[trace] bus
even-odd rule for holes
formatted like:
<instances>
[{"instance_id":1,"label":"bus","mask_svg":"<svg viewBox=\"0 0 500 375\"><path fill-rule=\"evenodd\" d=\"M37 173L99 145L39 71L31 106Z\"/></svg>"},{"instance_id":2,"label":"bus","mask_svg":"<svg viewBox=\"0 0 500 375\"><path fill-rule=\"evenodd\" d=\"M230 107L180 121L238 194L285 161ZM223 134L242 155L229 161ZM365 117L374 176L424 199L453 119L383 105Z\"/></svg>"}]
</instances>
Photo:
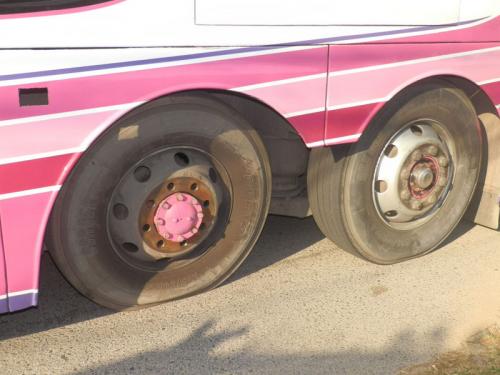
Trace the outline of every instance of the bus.
<instances>
[{"instance_id":1,"label":"bus","mask_svg":"<svg viewBox=\"0 0 500 375\"><path fill-rule=\"evenodd\" d=\"M498 229L500 186L500 118L500 2L496 0L288 0L0 0L0 313L23 310L37 304L41 254L47 250L66 279L84 295L99 304L117 310L135 309L193 295L218 286L236 270L255 245L268 214L305 218L312 215L325 236L341 248L369 261L384 265L412 259L437 249L465 216L484 226Z\"/></svg>"}]
</instances>

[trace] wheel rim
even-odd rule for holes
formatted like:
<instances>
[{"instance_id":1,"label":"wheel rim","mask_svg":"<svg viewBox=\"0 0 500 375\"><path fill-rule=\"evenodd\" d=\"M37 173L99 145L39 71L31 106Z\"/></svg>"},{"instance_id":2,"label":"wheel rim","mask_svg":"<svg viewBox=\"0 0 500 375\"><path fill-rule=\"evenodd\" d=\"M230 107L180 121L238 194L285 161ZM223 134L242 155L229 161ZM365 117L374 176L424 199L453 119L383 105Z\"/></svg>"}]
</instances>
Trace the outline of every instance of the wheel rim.
<instances>
[{"instance_id":1,"label":"wheel rim","mask_svg":"<svg viewBox=\"0 0 500 375\"><path fill-rule=\"evenodd\" d=\"M126 262L134 267L155 272L175 263L184 265L186 260L193 260L206 252L212 243L223 234L229 215L231 203L231 193L228 189L229 183L227 172L209 153L193 147L173 147L151 153L123 174L122 178L112 192L108 207L107 222L107 231L113 250Z\"/></svg>"},{"instance_id":2,"label":"wheel rim","mask_svg":"<svg viewBox=\"0 0 500 375\"><path fill-rule=\"evenodd\" d=\"M422 225L438 212L451 190L454 173L453 166L453 143L442 125L436 121L426 120L415 122L406 126L393 137L385 146L379 158L373 180L373 196L375 207L385 223L396 229L412 229Z\"/></svg>"}]
</instances>

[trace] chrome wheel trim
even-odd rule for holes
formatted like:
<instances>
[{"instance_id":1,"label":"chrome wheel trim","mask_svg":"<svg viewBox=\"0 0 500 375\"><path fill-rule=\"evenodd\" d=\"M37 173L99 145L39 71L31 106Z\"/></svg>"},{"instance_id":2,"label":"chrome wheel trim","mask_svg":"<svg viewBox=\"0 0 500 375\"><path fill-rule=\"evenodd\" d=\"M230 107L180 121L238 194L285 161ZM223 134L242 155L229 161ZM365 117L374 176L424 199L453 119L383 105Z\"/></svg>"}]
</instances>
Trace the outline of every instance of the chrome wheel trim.
<instances>
[{"instance_id":1,"label":"chrome wheel trim","mask_svg":"<svg viewBox=\"0 0 500 375\"><path fill-rule=\"evenodd\" d=\"M444 126L434 120L420 120L409 124L397 133L386 143L378 160L372 183L373 199L379 215L387 225L400 230L410 230L422 225L435 215L443 204L451 189L454 175L454 149L451 138L445 130Z\"/></svg>"}]
</instances>

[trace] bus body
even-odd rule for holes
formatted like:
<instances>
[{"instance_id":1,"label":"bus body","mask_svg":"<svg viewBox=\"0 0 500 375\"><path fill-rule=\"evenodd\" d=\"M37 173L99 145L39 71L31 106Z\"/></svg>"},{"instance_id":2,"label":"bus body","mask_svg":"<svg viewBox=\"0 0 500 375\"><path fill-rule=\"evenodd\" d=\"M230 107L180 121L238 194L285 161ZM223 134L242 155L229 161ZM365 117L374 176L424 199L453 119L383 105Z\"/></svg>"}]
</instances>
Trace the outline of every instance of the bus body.
<instances>
[{"instance_id":1,"label":"bus body","mask_svg":"<svg viewBox=\"0 0 500 375\"><path fill-rule=\"evenodd\" d=\"M68 178L76 179L74 169L91 153L96 142L119 122L124 140L134 137L134 120L125 127L121 121L150 103L179 94L209 96L240 113L255 127L267 148L273 176L270 213L302 217L308 215L307 188L304 176L311 149L340 149L357 144L392 102L409 89L435 78L462 91L470 100L478 116L486 113L493 117L492 123L483 124L490 151L496 146L500 92L500 6L499 0L381 1L297 0L284 3L277 0L176 0L46 1L30 2L0 1L0 312L11 312L37 305L40 260L49 220L61 189L65 188ZM420 159L411 168L410 191L417 206L434 184L425 182L427 174L438 185L440 176L450 177L452 171L438 168L444 155ZM486 168L489 178L479 186L481 207L477 215L478 221L491 226L498 224L498 187L491 171L498 167L491 155ZM74 275L67 278L88 296L96 292ZM196 201L190 206L174 206L187 215L193 210L202 210ZM137 306L171 298L147 299L137 298ZM82 223L82 227L70 227L71 231L85 230L89 239L95 234ZM106 303L105 298L96 298L104 304L127 308L132 304ZM159 209L153 212L155 223L163 220ZM166 197L162 204L170 207L173 202ZM181 241L171 240L185 246L188 235ZM188 229L194 233L200 229L199 225ZM150 224L143 224L144 231L150 231ZM216 284L207 282L200 290ZM458 163L453 174L460 175ZM170 242L170 233L162 236Z\"/></svg>"}]
</instances>

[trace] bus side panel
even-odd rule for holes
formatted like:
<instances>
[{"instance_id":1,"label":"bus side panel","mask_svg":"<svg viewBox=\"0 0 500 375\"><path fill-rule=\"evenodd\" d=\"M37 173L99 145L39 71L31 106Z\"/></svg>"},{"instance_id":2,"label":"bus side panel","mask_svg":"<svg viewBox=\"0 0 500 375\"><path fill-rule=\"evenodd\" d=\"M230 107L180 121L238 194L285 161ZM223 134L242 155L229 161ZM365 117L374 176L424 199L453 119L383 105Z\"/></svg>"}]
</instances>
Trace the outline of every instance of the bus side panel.
<instances>
[{"instance_id":1,"label":"bus side panel","mask_svg":"<svg viewBox=\"0 0 500 375\"><path fill-rule=\"evenodd\" d=\"M495 105L500 105L500 71L497 64L500 59L500 43L434 43L432 44L385 44L335 45L330 47L330 60L327 107L327 122L325 136L325 144L332 145L357 141L375 114L400 91L412 84L428 77L451 75L461 77L476 83L486 91Z\"/></svg>"},{"instance_id":2,"label":"bus side panel","mask_svg":"<svg viewBox=\"0 0 500 375\"><path fill-rule=\"evenodd\" d=\"M4 253L3 244L1 224L0 220L0 314L3 313L8 312L8 307L7 286L7 282L6 284L7 277L6 273Z\"/></svg>"}]
</instances>

